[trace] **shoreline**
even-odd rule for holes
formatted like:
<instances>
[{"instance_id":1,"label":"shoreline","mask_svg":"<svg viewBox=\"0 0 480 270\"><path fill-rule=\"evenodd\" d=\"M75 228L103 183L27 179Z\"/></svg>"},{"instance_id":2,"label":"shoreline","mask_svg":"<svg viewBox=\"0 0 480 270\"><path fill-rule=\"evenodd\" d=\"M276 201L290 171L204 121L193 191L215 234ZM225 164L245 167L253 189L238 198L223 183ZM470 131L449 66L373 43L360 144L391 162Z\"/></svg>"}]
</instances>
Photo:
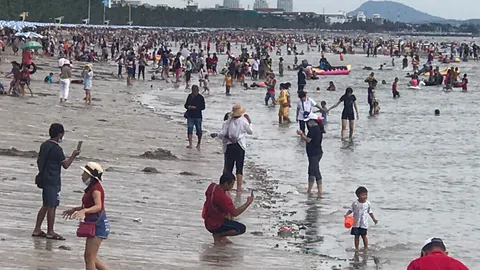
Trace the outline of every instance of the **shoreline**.
<instances>
[{"instance_id":1,"label":"shoreline","mask_svg":"<svg viewBox=\"0 0 480 270\"><path fill-rule=\"evenodd\" d=\"M153 266L160 269L198 269L198 250L207 250L207 257L220 256L223 251L212 248L212 238L205 230L200 215L204 199L203 192L211 181L216 181L221 173L223 162L219 142L206 136L200 152L186 149L185 125L176 125L179 120L162 115L139 103L137 97L149 91L148 83L136 81L134 88L127 88L124 81L102 75L95 76L92 97L96 99L90 109L82 104L83 92L80 85L71 85L71 104L60 106L57 99L58 84L44 84L41 78L50 71L56 72L54 58L39 58L35 61L44 68L32 76L32 88L35 98L0 97L3 126L7 127L1 131L0 149L18 148L17 156L12 156L10 150L0 154L0 181L3 187L0 203L6 215L0 225L5 228L0 234L0 255L5 259L3 269L28 269L35 267L58 269L68 265L71 270L83 267L83 250L84 240L75 237L76 221L61 220L60 213L69 206L80 204L83 187L80 181L80 166L91 160L99 162L105 171L106 208L112 227L111 236L102 245L99 256L105 260L112 269L149 269ZM62 172L62 196L56 219L56 231L66 237L67 241L55 241L31 238L36 212L41 205L41 192L34 184L34 177L37 172L35 156L41 143L48 138L48 126L54 122L61 122L66 128L65 142L61 145L66 155L70 155L78 140L84 140L81 157L74 162L71 168ZM226 249L233 249L247 257L263 254L262 259L276 269L282 263L304 260L303 256L282 256L273 244L277 239L253 234L263 230L260 216L265 216L266 208L262 207L260 200L239 219L247 225L247 234L234 240L235 245ZM249 163L246 168L246 179L252 187L266 182L266 170ZM147 151L154 151L158 147L172 152L178 159L170 158L149 159L139 157ZM223 263L217 259L201 269L215 269ZM242 262L237 269L255 269L255 264ZM93 67L99 74L112 67L98 64ZM159 173L145 173L141 171L146 167L154 167ZM237 204L245 200L245 196L241 194L233 200ZM10 65L2 62L0 70L8 71ZM129 251L130 257L124 255L129 246L136 247ZM82 63L74 63L76 69ZM200 264L204 262L200 253Z\"/></svg>"}]
</instances>

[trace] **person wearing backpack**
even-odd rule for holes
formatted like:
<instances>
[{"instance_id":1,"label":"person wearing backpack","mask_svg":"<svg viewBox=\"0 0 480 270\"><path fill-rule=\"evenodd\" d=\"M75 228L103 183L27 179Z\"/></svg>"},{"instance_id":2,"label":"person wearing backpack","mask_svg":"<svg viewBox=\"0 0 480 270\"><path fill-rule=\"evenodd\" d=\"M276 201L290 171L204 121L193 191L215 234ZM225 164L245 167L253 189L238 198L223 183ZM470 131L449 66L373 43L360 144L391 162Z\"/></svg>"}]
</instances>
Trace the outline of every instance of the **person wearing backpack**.
<instances>
[{"instance_id":1,"label":"person wearing backpack","mask_svg":"<svg viewBox=\"0 0 480 270\"><path fill-rule=\"evenodd\" d=\"M63 125L55 123L50 126L49 132L50 138L41 145L37 161L39 172L35 180L38 187L42 189L42 194L43 204L37 215L36 224L31 237L38 237L56 240L65 240L65 238L54 232L54 226L56 209L59 205L60 201L61 183L61 167L68 169L71 165L76 157L80 154L80 150L74 150L69 158L67 160L59 143L63 142L65 133ZM47 233L43 232L41 228L44 220L47 215Z\"/></svg>"}]
</instances>

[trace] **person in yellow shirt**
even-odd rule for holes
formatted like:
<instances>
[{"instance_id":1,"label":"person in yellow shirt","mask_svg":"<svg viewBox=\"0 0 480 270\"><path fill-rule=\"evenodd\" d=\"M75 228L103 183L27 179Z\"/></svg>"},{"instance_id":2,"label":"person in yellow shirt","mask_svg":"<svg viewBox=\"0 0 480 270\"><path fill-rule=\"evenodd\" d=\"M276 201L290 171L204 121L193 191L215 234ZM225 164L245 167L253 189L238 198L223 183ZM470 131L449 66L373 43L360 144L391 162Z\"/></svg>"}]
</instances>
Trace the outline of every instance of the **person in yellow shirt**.
<instances>
[{"instance_id":1,"label":"person in yellow shirt","mask_svg":"<svg viewBox=\"0 0 480 270\"><path fill-rule=\"evenodd\" d=\"M222 85L226 87L226 95L229 96L231 95L230 92L231 87L233 83L233 79L230 73L230 72L227 71L225 75L224 81Z\"/></svg>"},{"instance_id":2,"label":"person in yellow shirt","mask_svg":"<svg viewBox=\"0 0 480 270\"><path fill-rule=\"evenodd\" d=\"M291 122L289 118L289 113L291 105L290 100L290 95L288 90L291 85L290 83L283 83L279 85L281 90L278 98L276 101L277 104L280 104L279 112L278 117L279 115L279 124L285 123L289 123Z\"/></svg>"}]
</instances>

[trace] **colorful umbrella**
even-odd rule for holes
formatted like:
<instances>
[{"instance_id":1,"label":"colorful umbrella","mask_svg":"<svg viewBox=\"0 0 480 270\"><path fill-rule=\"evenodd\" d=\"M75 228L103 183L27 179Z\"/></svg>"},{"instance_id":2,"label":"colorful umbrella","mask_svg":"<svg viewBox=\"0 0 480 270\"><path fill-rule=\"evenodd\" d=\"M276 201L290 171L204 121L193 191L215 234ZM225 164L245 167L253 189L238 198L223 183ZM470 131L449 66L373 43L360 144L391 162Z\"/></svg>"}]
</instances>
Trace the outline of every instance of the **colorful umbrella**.
<instances>
[{"instance_id":1,"label":"colorful umbrella","mask_svg":"<svg viewBox=\"0 0 480 270\"><path fill-rule=\"evenodd\" d=\"M35 41L30 41L25 43L20 46L21 49L40 49L44 47L39 43Z\"/></svg>"}]
</instances>

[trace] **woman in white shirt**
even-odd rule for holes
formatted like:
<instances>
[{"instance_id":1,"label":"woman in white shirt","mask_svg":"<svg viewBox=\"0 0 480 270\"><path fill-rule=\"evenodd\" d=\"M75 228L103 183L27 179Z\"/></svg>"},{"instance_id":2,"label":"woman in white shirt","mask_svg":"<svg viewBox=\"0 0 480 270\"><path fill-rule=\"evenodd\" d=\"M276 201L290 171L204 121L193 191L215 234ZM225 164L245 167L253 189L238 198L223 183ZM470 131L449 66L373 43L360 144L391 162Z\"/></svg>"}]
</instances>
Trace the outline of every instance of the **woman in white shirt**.
<instances>
[{"instance_id":1,"label":"woman in white shirt","mask_svg":"<svg viewBox=\"0 0 480 270\"><path fill-rule=\"evenodd\" d=\"M245 112L247 111L239 104L232 106L232 110L229 115L229 119L225 121L222 127L222 131L218 134L218 138L223 141L223 146L225 162L224 170L227 172L233 173L233 167L236 166L237 192L241 192L242 190L243 170L246 145L246 136L247 134L251 135L253 132L250 117Z\"/></svg>"},{"instance_id":2,"label":"woman in white shirt","mask_svg":"<svg viewBox=\"0 0 480 270\"><path fill-rule=\"evenodd\" d=\"M305 132L305 119L308 119L308 117L313 111L313 109L317 108L321 110L323 110L320 105L319 105L313 100L307 97L305 92L302 91L298 93L299 100L297 106L296 116L296 120L299 124L299 128L304 134Z\"/></svg>"}]
</instances>

